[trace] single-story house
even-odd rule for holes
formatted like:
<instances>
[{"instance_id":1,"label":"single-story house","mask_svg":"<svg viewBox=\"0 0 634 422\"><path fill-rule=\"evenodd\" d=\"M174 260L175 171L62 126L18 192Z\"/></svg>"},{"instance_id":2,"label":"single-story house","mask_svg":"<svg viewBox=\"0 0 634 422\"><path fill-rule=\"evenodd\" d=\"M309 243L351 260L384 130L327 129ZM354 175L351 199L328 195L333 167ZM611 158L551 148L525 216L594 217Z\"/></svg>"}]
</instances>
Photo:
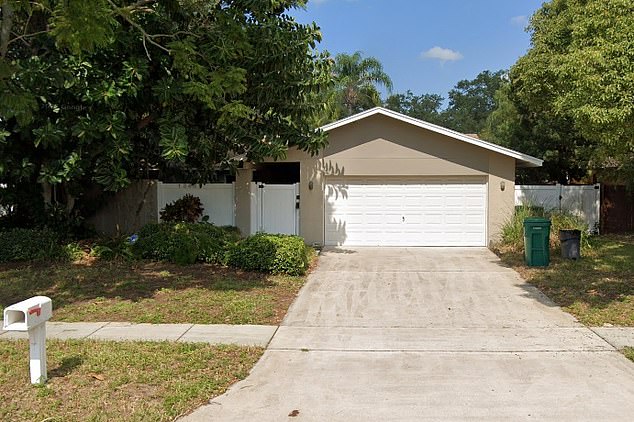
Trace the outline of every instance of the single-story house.
<instances>
[{"instance_id":1,"label":"single-story house","mask_svg":"<svg viewBox=\"0 0 634 422\"><path fill-rule=\"evenodd\" d=\"M329 124L321 128L328 133L328 145L317 157L292 148L286 160L245 166L238 170L235 181L235 223L244 234L259 231L293 232L302 236L310 244L349 246L486 246L499 238L501 227L514 213L514 191L515 171L517 167L539 167L543 163L540 159L383 108L377 107Z\"/></svg>"},{"instance_id":2,"label":"single-story house","mask_svg":"<svg viewBox=\"0 0 634 422\"><path fill-rule=\"evenodd\" d=\"M236 225L244 235L260 232L299 234L309 244L341 246L486 246L499 238L501 227L514 211L515 168L541 166L542 160L488 142L379 107L346 118L322 127L328 134L328 146L316 156L294 149L289 150L286 160L244 164L236 174L219 183L196 186L145 180L116 195L111 202L92 219L98 231L131 233L148 222L158 222L161 208L188 193L200 197L210 222L220 225Z\"/></svg>"}]
</instances>

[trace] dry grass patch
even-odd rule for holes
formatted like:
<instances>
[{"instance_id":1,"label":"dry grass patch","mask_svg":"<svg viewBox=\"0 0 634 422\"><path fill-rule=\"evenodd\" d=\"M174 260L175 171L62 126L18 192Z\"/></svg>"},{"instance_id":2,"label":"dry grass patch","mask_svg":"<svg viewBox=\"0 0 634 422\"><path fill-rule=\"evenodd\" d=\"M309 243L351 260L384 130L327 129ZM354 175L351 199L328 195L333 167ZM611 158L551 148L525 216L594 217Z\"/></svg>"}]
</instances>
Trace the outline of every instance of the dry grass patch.
<instances>
[{"instance_id":1,"label":"dry grass patch","mask_svg":"<svg viewBox=\"0 0 634 422\"><path fill-rule=\"evenodd\" d=\"M546 268L529 268L524 264L523 251L503 246L496 250L502 261L512 267L521 274L524 279L536 286L556 303L575 316L583 323L590 326L599 326L610 324L620 326L634 326L634 235L610 236L598 236L591 239L589 248L584 248L581 259L577 261L561 259L558 250L551 250L551 265Z\"/></svg>"},{"instance_id":2,"label":"dry grass patch","mask_svg":"<svg viewBox=\"0 0 634 422\"><path fill-rule=\"evenodd\" d=\"M139 323L261 324L279 324L304 282L306 277L276 276L238 271L212 265L196 264L187 266L143 261L132 262L122 261L102 261L91 259L73 263L42 263L8 264L0 266L0 312L8 305L35 295L45 295L52 298L54 309L54 321L127 321Z\"/></svg>"},{"instance_id":3,"label":"dry grass patch","mask_svg":"<svg viewBox=\"0 0 634 422\"><path fill-rule=\"evenodd\" d=\"M246 377L263 352L263 348L197 344L134 342L48 341L48 383L42 387L29 385L28 352L28 341L0 341L0 383L3 387L0 420L64 421L75 420L109 421L118 420L135 421L148 420L157 421L172 420L179 415L186 413L207 402L209 398L221 394L233 383Z\"/></svg>"}]
</instances>

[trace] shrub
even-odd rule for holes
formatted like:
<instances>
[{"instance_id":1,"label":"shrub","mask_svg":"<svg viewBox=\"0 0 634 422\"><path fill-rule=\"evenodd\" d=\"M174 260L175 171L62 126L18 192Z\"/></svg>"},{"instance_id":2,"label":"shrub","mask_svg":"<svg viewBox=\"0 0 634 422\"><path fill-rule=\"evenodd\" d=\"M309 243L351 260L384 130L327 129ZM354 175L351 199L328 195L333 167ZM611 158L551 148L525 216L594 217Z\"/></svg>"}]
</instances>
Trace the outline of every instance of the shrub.
<instances>
[{"instance_id":1,"label":"shrub","mask_svg":"<svg viewBox=\"0 0 634 422\"><path fill-rule=\"evenodd\" d=\"M117 237L98 239L91 248L90 255L105 260L125 259L128 260L134 258L134 255L132 251L134 240L133 242L134 237L122 236Z\"/></svg>"},{"instance_id":2,"label":"shrub","mask_svg":"<svg viewBox=\"0 0 634 422\"><path fill-rule=\"evenodd\" d=\"M501 236L504 244L520 248L523 247L524 240L523 237L523 223L526 218L533 217L544 217L543 209L537 209L533 207L523 206L519 206L515 208L515 212L512 218L507 221L502 227Z\"/></svg>"},{"instance_id":3,"label":"shrub","mask_svg":"<svg viewBox=\"0 0 634 422\"><path fill-rule=\"evenodd\" d=\"M59 258L64 255L63 248L58 244L59 239L56 233L47 229L23 229L18 228L5 231L0 231L0 262L18 261Z\"/></svg>"},{"instance_id":4,"label":"shrub","mask_svg":"<svg viewBox=\"0 0 634 422\"><path fill-rule=\"evenodd\" d=\"M232 227L220 227L206 223L162 223L158 224L148 224L139 231L137 240L131 248L139 256L143 258L177 263L183 265L198 262L204 262L218 264L224 264L226 260L226 252L231 245L239 240L240 236L239 231Z\"/></svg>"},{"instance_id":5,"label":"shrub","mask_svg":"<svg viewBox=\"0 0 634 422\"><path fill-rule=\"evenodd\" d=\"M227 261L229 265L248 271L257 271L278 274L301 275L305 274L309 264L310 251L300 236L276 235L259 233L243 240L232 247L229 251Z\"/></svg>"},{"instance_id":6,"label":"shrub","mask_svg":"<svg viewBox=\"0 0 634 422\"><path fill-rule=\"evenodd\" d=\"M582 247L589 247L588 232L588 226L582 219L570 213L556 210L550 211L544 211L543 208L524 206L516 207L515 213L511 219L502 226L502 243L511 246L516 249L522 249L524 246L524 228L523 224L525 219L531 217L543 217L551 220L550 239L549 239L551 248L555 248L560 245L559 236L559 230L567 230L569 229L581 231L581 243Z\"/></svg>"},{"instance_id":7,"label":"shrub","mask_svg":"<svg viewBox=\"0 0 634 422\"><path fill-rule=\"evenodd\" d=\"M70 261L76 261L80 259L84 256L84 251L80 244L76 242L72 242L67 244L62 247L62 256Z\"/></svg>"},{"instance_id":8,"label":"shrub","mask_svg":"<svg viewBox=\"0 0 634 422\"><path fill-rule=\"evenodd\" d=\"M588 225L579 217L570 213L557 211L549 214L552 223L550 237L550 243L551 247L559 247L560 243L559 236L559 230L579 230L581 233L581 247L586 248L590 247L589 238L590 237Z\"/></svg>"},{"instance_id":9,"label":"shrub","mask_svg":"<svg viewBox=\"0 0 634 422\"><path fill-rule=\"evenodd\" d=\"M202 215L204 209L203 208L200 198L187 193L181 198L173 202L166 205L160 213L161 220L165 222L184 222L195 223Z\"/></svg>"}]
</instances>

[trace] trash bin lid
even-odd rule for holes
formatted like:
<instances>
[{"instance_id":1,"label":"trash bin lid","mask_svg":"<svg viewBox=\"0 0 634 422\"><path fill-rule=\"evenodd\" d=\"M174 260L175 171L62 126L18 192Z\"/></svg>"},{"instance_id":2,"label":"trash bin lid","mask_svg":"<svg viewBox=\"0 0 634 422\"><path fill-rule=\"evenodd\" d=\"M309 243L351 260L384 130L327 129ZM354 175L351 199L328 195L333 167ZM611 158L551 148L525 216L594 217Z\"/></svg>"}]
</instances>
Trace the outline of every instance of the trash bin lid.
<instances>
[{"instance_id":1,"label":"trash bin lid","mask_svg":"<svg viewBox=\"0 0 634 422\"><path fill-rule=\"evenodd\" d=\"M571 235L577 235L577 236L581 234L581 231L577 229L561 229L560 228L559 233Z\"/></svg>"},{"instance_id":2,"label":"trash bin lid","mask_svg":"<svg viewBox=\"0 0 634 422\"><path fill-rule=\"evenodd\" d=\"M549 219L540 217L528 217L530 218L525 218L523 222L524 226L549 226L551 225L551 221Z\"/></svg>"}]
</instances>

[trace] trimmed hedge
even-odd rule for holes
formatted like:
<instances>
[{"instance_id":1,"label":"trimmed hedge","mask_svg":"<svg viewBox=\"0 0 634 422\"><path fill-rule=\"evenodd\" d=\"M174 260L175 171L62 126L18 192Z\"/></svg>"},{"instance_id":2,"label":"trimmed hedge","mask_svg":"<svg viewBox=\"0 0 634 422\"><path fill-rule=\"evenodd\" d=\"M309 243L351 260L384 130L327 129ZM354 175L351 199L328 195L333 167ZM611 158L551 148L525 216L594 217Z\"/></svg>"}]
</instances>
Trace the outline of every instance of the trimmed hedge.
<instances>
[{"instance_id":1,"label":"trimmed hedge","mask_svg":"<svg viewBox=\"0 0 634 422\"><path fill-rule=\"evenodd\" d=\"M258 233L239 242L229 249L227 256L227 264L248 271L257 271L278 274L303 275L308 268L310 251L301 237L295 236Z\"/></svg>"},{"instance_id":2,"label":"trimmed hedge","mask_svg":"<svg viewBox=\"0 0 634 422\"><path fill-rule=\"evenodd\" d=\"M64 256L64 249L60 246L58 236L56 233L48 229L25 229L18 228L5 231L0 231L0 262L19 261L60 258Z\"/></svg>"},{"instance_id":3,"label":"trimmed hedge","mask_svg":"<svg viewBox=\"0 0 634 422\"><path fill-rule=\"evenodd\" d=\"M226 252L230 246L239 240L240 236L239 231L233 227L220 227L207 223L160 223L146 225L138 232L138 238L132 248L136 255L146 259L173 262L183 265L201 262L220 264L226 264Z\"/></svg>"}]
</instances>

